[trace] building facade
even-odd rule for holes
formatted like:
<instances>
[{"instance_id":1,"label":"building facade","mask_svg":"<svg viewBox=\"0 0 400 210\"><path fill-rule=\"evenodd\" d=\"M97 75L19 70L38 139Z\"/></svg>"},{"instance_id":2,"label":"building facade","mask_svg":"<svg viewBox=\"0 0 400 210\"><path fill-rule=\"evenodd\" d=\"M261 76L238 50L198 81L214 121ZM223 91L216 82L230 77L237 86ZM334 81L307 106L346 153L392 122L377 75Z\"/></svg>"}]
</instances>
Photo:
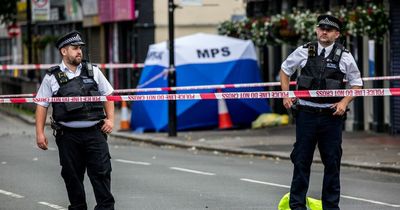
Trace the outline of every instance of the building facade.
<instances>
[{"instance_id":1,"label":"building facade","mask_svg":"<svg viewBox=\"0 0 400 210\"><path fill-rule=\"evenodd\" d=\"M120 0L116 1L102 0L49 0L49 14L37 17L28 24L26 10L26 1L18 2L18 24L21 28L22 34L13 39L7 36L6 26L0 27L0 64L25 63L60 63L60 56L53 44L57 36L74 29L82 32L87 43L85 51L86 58L95 63L144 63L149 45L155 43L168 40L168 0ZM179 0L175 0L176 8L174 14L175 23L174 28L176 38L199 32L217 34L217 28L225 20L240 20L246 17L251 18L260 18L282 13L290 13L293 8L306 9L323 13L339 7L345 7L351 9L369 2L382 3L390 15L391 27L381 44L372 43L368 37L346 37L346 46L353 54L364 77L387 75L399 75L398 68L399 58L398 51L395 47L400 35L398 22L400 16L399 3L394 0L324 0L320 1L306 0L284 0L280 1L266 0L202 0L200 6L191 6L185 5ZM346 122L346 130L369 130L379 132L388 132L396 134L400 133L400 102L398 97L359 97L352 104L351 111ZM277 81L281 62L297 47L287 44L264 45L257 49L262 78L266 82ZM0 94L35 92L38 83L44 75L44 71L3 71ZM115 89L135 88L140 74L140 69L106 69L105 72ZM399 87L399 81L365 82L365 88L376 88ZM275 112L282 113L286 112L278 99L271 102ZM31 35L31 51L27 50L29 30ZM372 50L375 69L371 70L371 54ZM11 84L5 81L16 81ZM39 1L31 0L32 4ZM17 85L27 83L31 85Z\"/></svg>"},{"instance_id":2,"label":"building facade","mask_svg":"<svg viewBox=\"0 0 400 210\"><path fill-rule=\"evenodd\" d=\"M226 20L237 17L245 17L245 6L246 6L242 0L202 0L202 5L198 6L188 6L180 4L180 0L175 0L175 4L179 7L175 9L174 22L175 20L174 29L176 38L200 32L205 33L217 34L217 28L220 23ZM164 0L154 0L154 21L156 26L155 33L155 42L159 42L168 40L168 1Z\"/></svg>"}]
</instances>

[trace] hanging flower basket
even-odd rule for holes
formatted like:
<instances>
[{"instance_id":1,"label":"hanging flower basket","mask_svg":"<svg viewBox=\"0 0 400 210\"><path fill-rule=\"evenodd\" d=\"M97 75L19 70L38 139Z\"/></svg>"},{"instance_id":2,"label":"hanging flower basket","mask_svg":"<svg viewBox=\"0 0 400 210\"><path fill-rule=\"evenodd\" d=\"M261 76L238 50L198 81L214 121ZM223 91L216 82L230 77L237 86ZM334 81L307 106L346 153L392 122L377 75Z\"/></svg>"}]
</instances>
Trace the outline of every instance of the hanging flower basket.
<instances>
[{"instance_id":1,"label":"hanging flower basket","mask_svg":"<svg viewBox=\"0 0 400 210\"><path fill-rule=\"evenodd\" d=\"M295 9L289 14L277 14L270 17L247 19L240 21L226 21L220 24L218 28L219 34L245 39L253 40L256 45L261 46L285 43L291 45L296 45L308 42L316 39L315 34L316 20L319 15L318 13L314 13L309 10L304 11ZM382 42L389 28L389 17L383 6L370 3L362 7L361 6L351 9L341 8L331 13L343 22L343 26L341 32L343 35L360 36L367 36L372 39Z\"/></svg>"},{"instance_id":2,"label":"hanging flower basket","mask_svg":"<svg viewBox=\"0 0 400 210\"><path fill-rule=\"evenodd\" d=\"M296 31L295 29L295 25L296 21L293 14L285 14L281 15L279 14L277 15L272 17L272 32L277 40L278 43L282 43L295 44L297 43L300 36L299 35Z\"/></svg>"}]
</instances>

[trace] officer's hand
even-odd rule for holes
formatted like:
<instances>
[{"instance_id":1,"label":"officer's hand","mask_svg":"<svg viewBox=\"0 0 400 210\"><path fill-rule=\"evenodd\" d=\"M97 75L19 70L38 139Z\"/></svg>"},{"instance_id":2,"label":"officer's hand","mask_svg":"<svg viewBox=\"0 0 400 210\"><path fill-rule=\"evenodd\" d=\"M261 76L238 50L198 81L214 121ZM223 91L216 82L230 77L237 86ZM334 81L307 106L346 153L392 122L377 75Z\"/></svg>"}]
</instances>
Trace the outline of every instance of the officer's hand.
<instances>
[{"instance_id":1,"label":"officer's hand","mask_svg":"<svg viewBox=\"0 0 400 210\"><path fill-rule=\"evenodd\" d=\"M283 104L286 109L292 108L291 107L293 104L297 99L295 98L283 98Z\"/></svg>"},{"instance_id":2,"label":"officer's hand","mask_svg":"<svg viewBox=\"0 0 400 210\"><path fill-rule=\"evenodd\" d=\"M335 115L341 116L344 115L346 113L347 105L347 103L342 101L339 102L334 104L331 108L335 109L336 111L332 114Z\"/></svg>"},{"instance_id":3,"label":"officer's hand","mask_svg":"<svg viewBox=\"0 0 400 210\"><path fill-rule=\"evenodd\" d=\"M37 135L36 139L37 145L40 149L45 150L49 149L48 148L48 141L45 135L43 134L39 135Z\"/></svg>"},{"instance_id":4,"label":"officer's hand","mask_svg":"<svg viewBox=\"0 0 400 210\"><path fill-rule=\"evenodd\" d=\"M114 125L114 122L108 119L104 119L104 123L101 129L104 133L111 133L113 129Z\"/></svg>"}]
</instances>

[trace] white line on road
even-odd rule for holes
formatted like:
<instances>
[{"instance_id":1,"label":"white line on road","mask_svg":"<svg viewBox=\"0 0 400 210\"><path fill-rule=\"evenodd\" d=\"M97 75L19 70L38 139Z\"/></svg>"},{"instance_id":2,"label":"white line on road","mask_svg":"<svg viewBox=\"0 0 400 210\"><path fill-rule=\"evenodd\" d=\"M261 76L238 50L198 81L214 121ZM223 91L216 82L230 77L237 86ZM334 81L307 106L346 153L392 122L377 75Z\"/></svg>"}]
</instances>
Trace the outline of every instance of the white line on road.
<instances>
[{"instance_id":1,"label":"white line on road","mask_svg":"<svg viewBox=\"0 0 400 210\"><path fill-rule=\"evenodd\" d=\"M115 159L115 161L125 163L140 165L151 165L151 163L144 162L140 162L127 160L119 159Z\"/></svg>"},{"instance_id":2,"label":"white line on road","mask_svg":"<svg viewBox=\"0 0 400 210\"><path fill-rule=\"evenodd\" d=\"M44 205L50 207L54 209L61 210L67 210L66 208L55 204L53 204L46 202L40 201L42 202L38 202L39 204Z\"/></svg>"},{"instance_id":3,"label":"white line on road","mask_svg":"<svg viewBox=\"0 0 400 210\"><path fill-rule=\"evenodd\" d=\"M248 182L256 183L261 184L273 186L278 187L290 189L290 186L286 185L279 184L267 182L259 181L250 179L242 178L240 180Z\"/></svg>"},{"instance_id":4,"label":"white line on road","mask_svg":"<svg viewBox=\"0 0 400 210\"><path fill-rule=\"evenodd\" d=\"M204 175L209 175L211 176L216 174L213 173L200 171L188 169L176 167L170 167L170 169L180 171L191 173L199 174Z\"/></svg>"},{"instance_id":5,"label":"white line on road","mask_svg":"<svg viewBox=\"0 0 400 210\"><path fill-rule=\"evenodd\" d=\"M398 204L392 204L378 201L367 199L350 196L345 195L341 195L342 198L344 198L361 201L375 204L387 206L393 207L400 208L400 205ZM274 183L266 182L254 180L250 179L242 178L239 180L255 183L267 185L284 188L290 189L290 186L286 185L283 185Z\"/></svg>"},{"instance_id":6,"label":"white line on road","mask_svg":"<svg viewBox=\"0 0 400 210\"><path fill-rule=\"evenodd\" d=\"M53 147L48 147L48 150L51 151L57 151L57 149Z\"/></svg>"},{"instance_id":7,"label":"white line on road","mask_svg":"<svg viewBox=\"0 0 400 210\"><path fill-rule=\"evenodd\" d=\"M11 197L18 198L24 198L24 196L16 194L11 192L5 191L0 189L0 194L3 194Z\"/></svg>"},{"instance_id":8,"label":"white line on road","mask_svg":"<svg viewBox=\"0 0 400 210\"><path fill-rule=\"evenodd\" d=\"M400 208L400 205L398 204L393 204L377 201L361 198L350 196L345 195L341 195L342 198L345 198L355 200L371 203L376 204L392 207Z\"/></svg>"}]
</instances>

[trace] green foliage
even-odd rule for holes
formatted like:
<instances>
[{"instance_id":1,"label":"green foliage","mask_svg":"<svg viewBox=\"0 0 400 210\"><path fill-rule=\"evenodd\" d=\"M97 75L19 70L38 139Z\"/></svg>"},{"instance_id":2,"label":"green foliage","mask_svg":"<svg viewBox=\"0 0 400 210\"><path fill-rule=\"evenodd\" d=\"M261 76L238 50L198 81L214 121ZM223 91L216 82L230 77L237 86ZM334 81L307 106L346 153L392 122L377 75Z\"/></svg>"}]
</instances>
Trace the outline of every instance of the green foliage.
<instances>
[{"instance_id":1,"label":"green foliage","mask_svg":"<svg viewBox=\"0 0 400 210\"><path fill-rule=\"evenodd\" d=\"M296 29L296 18L295 13L288 14L282 13L284 14L278 14L274 16L271 17L271 30L272 35L275 39L275 42L280 43L287 43L292 45L296 44L300 36L299 32Z\"/></svg>"},{"instance_id":2,"label":"green foliage","mask_svg":"<svg viewBox=\"0 0 400 210\"><path fill-rule=\"evenodd\" d=\"M57 40L57 36L49 35L35 35L32 40L32 45L33 43L34 48L43 49L49 44L53 44Z\"/></svg>"},{"instance_id":3,"label":"green foliage","mask_svg":"<svg viewBox=\"0 0 400 210\"><path fill-rule=\"evenodd\" d=\"M35 50L36 48L41 50L45 49L48 44L54 44L58 38L58 36L52 35L39 35L36 34L32 35L32 46ZM26 46L27 42L27 38L26 34L25 34L22 39L23 42Z\"/></svg>"},{"instance_id":4,"label":"green foliage","mask_svg":"<svg viewBox=\"0 0 400 210\"><path fill-rule=\"evenodd\" d=\"M19 0L1 0L0 3L0 23L2 23L7 24L7 25L12 23L15 22L16 18L17 10L17 1Z\"/></svg>"},{"instance_id":5,"label":"green foliage","mask_svg":"<svg viewBox=\"0 0 400 210\"><path fill-rule=\"evenodd\" d=\"M285 43L291 45L295 45L308 42L316 38L315 36L316 20L320 13L314 13L308 10L303 11L295 9L289 14L278 14L268 17L248 19L248 18L241 21L226 21L219 25L218 30L219 34L245 39L251 40L258 46L264 46L268 44L278 44ZM343 35L362 36L366 36L379 42L383 41L384 36L387 32L389 28L389 17L383 6L370 3L362 7L359 6L351 10L344 8L340 8L328 13L335 16L342 21L343 26L341 31Z\"/></svg>"}]
</instances>

